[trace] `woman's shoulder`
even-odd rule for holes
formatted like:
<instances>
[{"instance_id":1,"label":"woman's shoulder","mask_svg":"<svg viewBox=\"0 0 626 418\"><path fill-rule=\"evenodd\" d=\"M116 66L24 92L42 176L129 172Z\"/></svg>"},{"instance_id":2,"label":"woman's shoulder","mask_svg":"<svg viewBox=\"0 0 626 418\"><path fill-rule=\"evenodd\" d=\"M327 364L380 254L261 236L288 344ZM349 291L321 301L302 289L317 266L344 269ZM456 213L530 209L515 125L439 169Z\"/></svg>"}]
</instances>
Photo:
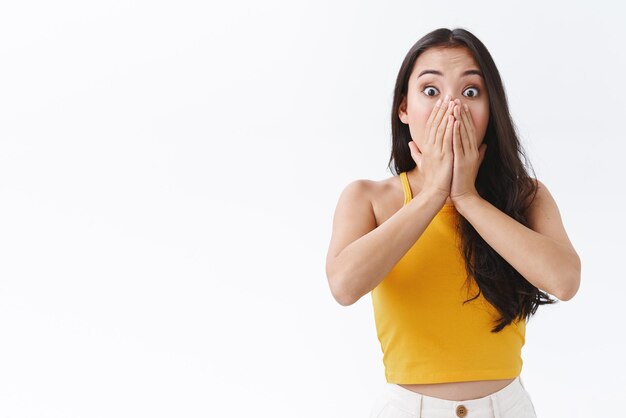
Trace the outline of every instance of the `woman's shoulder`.
<instances>
[{"instance_id":1,"label":"woman's shoulder","mask_svg":"<svg viewBox=\"0 0 626 418\"><path fill-rule=\"evenodd\" d=\"M344 191L354 195L366 197L373 203L387 200L388 199L393 199L398 193L402 193L402 187L397 174L392 176L377 180L360 178L351 181L344 187Z\"/></svg>"},{"instance_id":2,"label":"woman's shoulder","mask_svg":"<svg viewBox=\"0 0 626 418\"><path fill-rule=\"evenodd\" d=\"M381 224L403 206L404 198L404 192L398 175L394 175L389 177L377 180L365 179L359 179L351 181L345 188L341 198L342 204L351 207L357 207L361 205L368 205L376 221L376 226Z\"/></svg>"}]
</instances>

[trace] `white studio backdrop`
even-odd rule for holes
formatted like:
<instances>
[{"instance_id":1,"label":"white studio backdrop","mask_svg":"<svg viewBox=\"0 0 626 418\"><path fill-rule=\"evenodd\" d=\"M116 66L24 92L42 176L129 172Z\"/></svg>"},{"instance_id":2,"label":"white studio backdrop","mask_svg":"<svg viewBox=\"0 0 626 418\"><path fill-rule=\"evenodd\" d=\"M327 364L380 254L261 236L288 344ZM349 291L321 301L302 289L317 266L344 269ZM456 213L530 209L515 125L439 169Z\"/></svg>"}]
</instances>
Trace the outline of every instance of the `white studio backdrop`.
<instances>
[{"instance_id":1,"label":"white studio backdrop","mask_svg":"<svg viewBox=\"0 0 626 418\"><path fill-rule=\"evenodd\" d=\"M390 108L395 77L406 52L421 36L439 27L468 29L486 44L500 71L516 126L536 173L556 198L566 229L582 260L582 282L578 294L570 301L542 308L528 323L522 376L540 417L598 417L616 414L626 393L623 326L624 246L625 68L626 12L618 2L390 2L270 1L262 2L140 1L59 2L27 1L0 4L0 417L365 417L385 380L381 354L374 327L370 295L345 308L331 298L324 267L336 202L344 186L358 178L378 180L391 176L386 167L390 149Z\"/></svg>"}]
</instances>

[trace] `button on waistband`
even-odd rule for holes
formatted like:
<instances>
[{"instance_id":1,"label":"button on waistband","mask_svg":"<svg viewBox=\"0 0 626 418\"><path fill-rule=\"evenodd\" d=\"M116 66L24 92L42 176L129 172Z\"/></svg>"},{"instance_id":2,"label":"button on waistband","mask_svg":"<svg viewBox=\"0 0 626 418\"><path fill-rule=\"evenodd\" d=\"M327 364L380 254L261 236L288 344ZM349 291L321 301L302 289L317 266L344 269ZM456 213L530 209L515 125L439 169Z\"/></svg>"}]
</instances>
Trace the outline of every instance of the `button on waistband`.
<instances>
[{"instance_id":1,"label":"button on waistband","mask_svg":"<svg viewBox=\"0 0 626 418\"><path fill-rule=\"evenodd\" d=\"M463 405L459 405L456 409L456 414L457 416L462 418L466 416L467 414L467 408Z\"/></svg>"}]
</instances>

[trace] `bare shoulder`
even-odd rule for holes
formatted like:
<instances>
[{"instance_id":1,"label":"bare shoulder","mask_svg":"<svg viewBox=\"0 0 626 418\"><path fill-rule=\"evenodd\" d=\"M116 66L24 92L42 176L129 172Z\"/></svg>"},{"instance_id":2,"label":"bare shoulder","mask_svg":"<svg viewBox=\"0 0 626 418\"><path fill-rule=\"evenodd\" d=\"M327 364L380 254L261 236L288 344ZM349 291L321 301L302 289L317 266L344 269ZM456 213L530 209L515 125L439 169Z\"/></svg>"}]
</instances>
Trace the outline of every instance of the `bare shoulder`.
<instances>
[{"instance_id":1,"label":"bare shoulder","mask_svg":"<svg viewBox=\"0 0 626 418\"><path fill-rule=\"evenodd\" d=\"M376 194L378 183L377 181L366 179L357 179L350 182L345 186L340 195L338 204L350 205L359 202L362 204L367 201L369 205Z\"/></svg>"},{"instance_id":2,"label":"bare shoulder","mask_svg":"<svg viewBox=\"0 0 626 418\"><path fill-rule=\"evenodd\" d=\"M352 181L345 186L340 195L337 203L333 219L333 232L328 255L336 256L346 245L377 227L380 223L381 214L386 208L387 197L394 193L393 186L389 179L378 180L358 179Z\"/></svg>"},{"instance_id":3,"label":"bare shoulder","mask_svg":"<svg viewBox=\"0 0 626 418\"><path fill-rule=\"evenodd\" d=\"M404 192L398 176L393 176L378 180L358 180L364 183L360 186L367 189L367 194L377 226L383 223L397 211L402 207L404 199Z\"/></svg>"},{"instance_id":4,"label":"bare shoulder","mask_svg":"<svg viewBox=\"0 0 626 418\"><path fill-rule=\"evenodd\" d=\"M370 203L374 208L398 197L397 195L403 193L402 189L397 176L393 176L379 180L359 179L352 181L346 185L341 194L340 200L353 201L353 200L360 201L364 199L368 199Z\"/></svg>"},{"instance_id":5,"label":"bare shoulder","mask_svg":"<svg viewBox=\"0 0 626 418\"><path fill-rule=\"evenodd\" d=\"M332 225L332 234L327 256L327 273L329 267L330 261L336 257L345 247L355 240L376 228L376 223L371 201L375 182L363 179L358 179L350 182L345 186L340 194L334 213Z\"/></svg>"}]
</instances>

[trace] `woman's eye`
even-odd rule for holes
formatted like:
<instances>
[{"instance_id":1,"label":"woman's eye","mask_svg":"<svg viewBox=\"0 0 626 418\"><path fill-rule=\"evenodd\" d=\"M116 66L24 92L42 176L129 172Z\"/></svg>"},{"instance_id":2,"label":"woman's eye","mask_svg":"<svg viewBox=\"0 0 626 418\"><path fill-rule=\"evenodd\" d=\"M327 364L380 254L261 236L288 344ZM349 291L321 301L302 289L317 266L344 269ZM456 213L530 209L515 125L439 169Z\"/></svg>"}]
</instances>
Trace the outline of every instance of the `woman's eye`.
<instances>
[{"instance_id":1,"label":"woman's eye","mask_svg":"<svg viewBox=\"0 0 626 418\"><path fill-rule=\"evenodd\" d=\"M423 91L427 96L432 97L437 93L430 94L428 93L438 91L435 87L431 86L426 86ZM469 88L465 90L465 92L473 90L476 91L470 95L465 97L475 98L479 93L479 89L474 87L469 87Z\"/></svg>"},{"instance_id":2,"label":"woman's eye","mask_svg":"<svg viewBox=\"0 0 626 418\"><path fill-rule=\"evenodd\" d=\"M479 89L478 91L478 89L474 87L471 87L465 90L466 92L468 91L474 90L477 92L475 93L471 96L466 96L469 97L476 97L478 94Z\"/></svg>"},{"instance_id":3,"label":"woman's eye","mask_svg":"<svg viewBox=\"0 0 626 418\"><path fill-rule=\"evenodd\" d=\"M427 86L423 91L427 96L432 97L432 95L428 94L427 91L432 91L437 90L437 89L431 86Z\"/></svg>"}]
</instances>

